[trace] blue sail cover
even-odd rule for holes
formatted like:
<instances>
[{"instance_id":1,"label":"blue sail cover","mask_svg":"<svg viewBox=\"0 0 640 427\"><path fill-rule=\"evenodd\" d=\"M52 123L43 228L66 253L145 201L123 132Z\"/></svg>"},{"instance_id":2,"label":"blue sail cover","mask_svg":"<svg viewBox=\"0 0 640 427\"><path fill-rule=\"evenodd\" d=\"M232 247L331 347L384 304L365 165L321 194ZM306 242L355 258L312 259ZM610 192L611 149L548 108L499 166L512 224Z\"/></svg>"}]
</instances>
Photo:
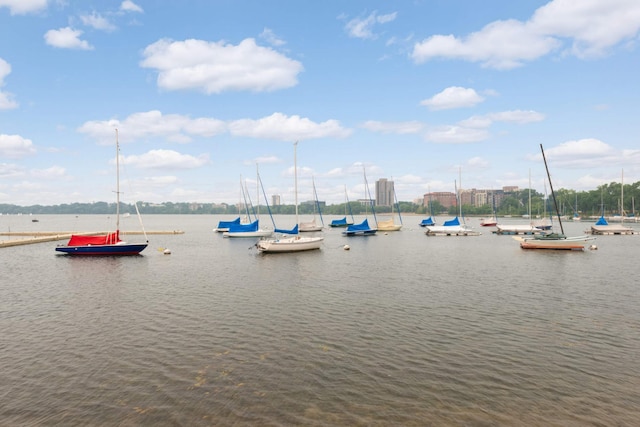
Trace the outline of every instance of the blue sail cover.
<instances>
[{"instance_id":1,"label":"blue sail cover","mask_svg":"<svg viewBox=\"0 0 640 427\"><path fill-rule=\"evenodd\" d=\"M297 223L294 228L290 230L284 229L275 228L275 230L274 231L278 233L289 234L295 235L299 234L298 225Z\"/></svg>"},{"instance_id":2,"label":"blue sail cover","mask_svg":"<svg viewBox=\"0 0 640 427\"><path fill-rule=\"evenodd\" d=\"M332 220L331 224L329 225L334 226L347 225L347 220L346 216L340 219L336 219Z\"/></svg>"},{"instance_id":3,"label":"blue sail cover","mask_svg":"<svg viewBox=\"0 0 640 427\"><path fill-rule=\"evenodd\" d=\"M424 219L418 224L422 227L435 225L435 223L431 216L429 218L425 219Z\"/></svg>"},{"instance_id":4,"label":"blue sail cover","mask_svg":"<svg viewBox=\"0 0 640 427\"><path fill-rule=\"evenodd\" d=\"M221 229L224 228L228 228L235 224L240 224L240 217L237 218L231 221L219 221L217 228Z\"/></svg>"},{"instance_id":5,"label":"blue sail cover","mask_svg":"<svg viewBox=\"0 0 640 427\"><path fill-rule=\"evenodd\" d=\"M241 224L239 223L230 225L229 230L230 233L245 232L251 232L258 231L259 227L259 221L257 220L249 224Z\"/></svg>"},{"instance_id":6,"label":"blue sail cover","mask_svg":"<svg viewBox=\"0 0 640 427\"><path fill-rule=\"evenodd\" d=\"M353 224L348 226L346 231L348 232L359 231L366 231L371 230L371 229L366 218L362 223L358 224Z\"/></svg>"},{"instance_id":7,"label":"blue sail cover","mask_svg":"<svg viewBox=\"0 0 640 427\"><path fill-rule=\"evenodd\" d=\"M608 223L604 217L605 216L601 216L595 224L597 226L608 225Z\"/></svg>"},{"instance_id":8,"label":"blue sail cover","mask_svg":"<svg viewBox=\"0 0 640 427\"><path fill-rule=\"evenodd\" d=\"M443 226L459 226L460 224L460 222L457 216L456 217L443 223Z\"/></svg>"}]
</instances>

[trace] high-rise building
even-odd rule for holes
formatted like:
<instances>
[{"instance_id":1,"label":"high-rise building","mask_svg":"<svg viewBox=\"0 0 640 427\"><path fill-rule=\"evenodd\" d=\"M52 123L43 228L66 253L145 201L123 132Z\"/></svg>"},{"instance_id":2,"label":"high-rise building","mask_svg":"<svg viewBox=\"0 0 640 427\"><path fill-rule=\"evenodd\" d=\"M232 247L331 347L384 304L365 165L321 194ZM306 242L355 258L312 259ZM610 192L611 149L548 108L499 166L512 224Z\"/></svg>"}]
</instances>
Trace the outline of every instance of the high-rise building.
<instances>
[{"instance_id":1,"label":"high-rise building","mask_svg":"<svg viewBox=\"0 0 640 427\"><path fill-rule=\"evenodd\" d=\"M377 181L375 185L376 201L376 205L381 206L392 206L394 203L394 181L389 181L383 177Z\"/></svg>"},{"instance_id":2,"label":"high-rise building","mask_svg":"<svg viewBox=\"0 0 640 427\"><path fill-rule=\"evenodd\" d=\"M281 203L281 199L280 195L272 195L272 206L279 206Z\"/></svg>"}]
</instances>

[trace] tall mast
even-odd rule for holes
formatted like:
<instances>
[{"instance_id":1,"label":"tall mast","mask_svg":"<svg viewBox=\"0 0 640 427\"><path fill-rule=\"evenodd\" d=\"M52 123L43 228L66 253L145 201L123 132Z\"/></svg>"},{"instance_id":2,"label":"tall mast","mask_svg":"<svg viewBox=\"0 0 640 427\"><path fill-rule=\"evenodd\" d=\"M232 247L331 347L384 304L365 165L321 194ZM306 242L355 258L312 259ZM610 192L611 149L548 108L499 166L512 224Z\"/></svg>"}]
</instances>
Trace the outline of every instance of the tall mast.
<instances>
[{"instance_id":1,"label":"tall mast","mask_svg":"<svg viewBox=\"0 0 640 427\"><path fill-rule=\"evenodd\" d=\"M294 180L295 202L295 206L296 224L299 224L298 213L298 190L297 169L297 148L298 142L297 140L294 144Z\"/></svg>"},{"instance_id":2,"label":"tall mast","mask_svg":"<svg viewBox=\"0 0 640 427\"><path fill-rule=\"evenodd\" d=\"M119 146L118 133L118 129L116 128L116 173L117 182L116 187L116 198L117 202L116 211L116 231L120 232L119 231L120 225L120 197L119 174Z\"/></svg>"},{"instance_id":3,"label":"tall mast","mask_svg":"<svg viewBox=\"0 0 640 427\"><path fill-rule=\"evenodd\" d=\"M560 226L561 230L561 233L564 234L564 232L560 214L559 211L556 197L553 188L547 163L542 144L540 144L541 151L547 174L553 199L556 212Z\"/></svg>"}]
</instances>

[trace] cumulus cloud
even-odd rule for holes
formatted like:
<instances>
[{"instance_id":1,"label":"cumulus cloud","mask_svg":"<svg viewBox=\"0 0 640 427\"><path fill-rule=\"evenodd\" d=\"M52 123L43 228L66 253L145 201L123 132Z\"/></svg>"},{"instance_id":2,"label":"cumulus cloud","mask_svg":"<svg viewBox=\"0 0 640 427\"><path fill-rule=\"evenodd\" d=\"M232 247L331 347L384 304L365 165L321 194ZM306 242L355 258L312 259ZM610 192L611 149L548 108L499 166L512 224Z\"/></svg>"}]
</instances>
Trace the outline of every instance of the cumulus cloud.
<instances>
[{"instance_id":1,"label":"cumulus cloud","mask_svg":"<svg viewBox=\"0 0 640 427\"><path fill-rule=\"evenodd\" d=\"M134 113L121 121L116 119L100 121L88 121L78 128L78 132L83 133L96 140L100 144L113 144L115 140L115 129L119 129L119 138L121 142L125 143L148 138L164 138L170 141L182 143L190 142L193 136L206 137L212 137L226 131L226 124L220 120L209 118L200 118L192 119L187 116L174 114L163 115L160 111L154 110L148 112Z\"/></svg>"},{"instance_id":2,"label":"cumulus cloud","mask_svg":"<svg viewBox=\"0 0 640 427\"><path fill-rule=\"evenodd\" d=\"M524 124L541 121L545 118L544 114L530 110L526 111L522 110L512 110L510 111L506 111L473 116L468 119L464 120L459 123L461 126L478 128L483 127L488 127L495 122L504 122L509 123Z\"/></svg>"},{"instance_id":3,"label":"cumulus cloud","mask_svg":"<svg viewBox=\"0 0 640 427\"><path fill-rule=\"evenodd\" d=\"M260 38L264 40L268 43L274 46L281 46L285 44L286 44L286 42L275 35L275 34L271 29L267 28L266 27L260 35Z\"/></svg>"},{"instance_id":4,"label":"cumulus cloud","mask_svg":"<svg viewBox=\"0 0 640 427\"><path fill-rule=\"evenodd\" d=\"M126 12L132 12L143 13L143 9L132 1L130 0L126 0L122 2L120 6L120 10Z\"/></svg>"},{"instance_id":5,"label":"cumulus cloud","mask_svg":"<svg viewBox=\"0 0 640 427\"><path fill-rule=\"evenodd\" d=\"M397 122L365 121L361 127L373 132L400 134L412 134L419 133L423 128L423 124L417 121Z\"/></svg>"},{"instance_id":6,"label":"cumulus cloud","mask_svg":"<svg viewBox=\"0 0 640 427\"><path fill-rule=\"evenodd\" d=\"M441 92L428 99L421 101L420 105L426 106L431 110L441 110L467 107L471 107L484 101L484 98L479 95L474 89L454 86L445 89Z\"/></svg>"},{"instance_id":7,"label":"cumulus cloud","mask_svg":"<svg viewBox=\"0 0 640 427\"><path fill-rule=\"evenodd\" d=\"M75 30L70 27L67 27L56 30L50 30L45 33L44 37L46 44L58 48L87 50L91 50L94 48L85 40L81 40L80 37L84 32L80 30Z\"/></svg>"},{"instance_id":8,"label":"cumulus cloud","mask_svg":"<svg viewBox=\"0 0 640 427\"><path fill-rule=\"evenodd\" d=\"M377 24L384 24L393 21L397 16L397 12L383 15L378 15L377 12L373 12L368 16L364 18L355 18L346 23L345 29L348 35L353 38L372 39L376 37L373 31L373 27Z\"/></svg>"},{"instance_id":9,"label":"cumulus cloud","mask_svg":"<svg viewBox=\"0 0 640 427\"><path fill-rule=\"evenodd\" d=\"M478 142L487 139L489 135L485 129L451 125L433 128L428 131L425 136L426 140L431 142L453 144Z\"/></svg>"},{"instance_id":10,"label":"cumulus cloud","mask_svg":"<svg viewBox=\"0 0 640 427\"><path fill-rule=\"evenodd\" d=\"M81 15L80 18L81 22L85 25L99 30L108 31L112 31L116 29L116 26L112 24L109 20L99 14L94 12L89 15Z\"/></svg>"},{"instance_id":11,"label":"cumulus cloud","mask_svg":"<svg viewBox=\"0 0 640 427\"><path fill-rule=\"evenodd\" d=\"M5 110L17 108L18 104L13 100L13 95L9 93L0 90L0 110ZM5 61L0 57L0 88L4 87L4 78L11 73L11 65Z\"/></svg>"},{"instance_id":12,"label":"cumulus cloud","mask_svg":"<svg viewBox=\"0 0 640 427\"><path fill-rule=\"evenodd\" d=\"M208 94L215 94L227 91L241 91L266 92L293 87L298 84L297 76L303 69L301 62L293 60L270 48L258 46L254 39L248 38L236 45L221 42L211 42L193 39L182 41L160 40L146 47L143 52L144 59L140 63L141 67L154 69L158 71L157 85L166 90L198 90Z\"/></svg>"},{"instance_id":13,"label":"cumulus cloud","mask_svg":"<svg viewBox=\"0 0 640 427\"><path fill-rule=\"evenodd\" d=\"M153 150L141 155L136 155L126 156L122 158L122 164L131 165L138 168L147 169L161 169L165 170L178 169L192 169L201 167L209 162L209 158L207 154L203 154L197 157L181 153L171 150L157 149L159 150Z\"/></svg>"},{"instance_id":14,"label":"cumulus cloud","mask_svg":"<svg viewBox=\"0 0 640 427\"><path fill-rule=\"evenodd\" d=\"M11 15L21 15L40 11L46 9L49 0L0 0L0 8L5 7L9 9Z\"/></svg>"},{"instance_id":15,"label":"cumulus cloud","mask_svg":"<svg viewBox=\"0 0 640 427\"><path fill-rule=\"evenodd\" d=\"M633 162L634 155L633 150L625 152L618 150L602 141L594 138L583 139L566 141L554 147L545 147L545 152L548 162L561 168L578 169L587 168L591 169L605 166L610 167L619 165L622 159L626 162ZM529 159L542 162L542 156L540 152L529 156ZM636 160L640 160L640 151L636 150L635 154Z\"/></svg>"},{"instance_id":16,"label":"cumulus cloud","mask_svg":"<svg viewBox=\"0 0 640 427\"><path fill-rule=\"evenodd\" d=\"M22 158L27 156L34 155L36 151L31 140L22 137L18 135L12 135L0 134L0 157L11 158Z\"/></svg>"},{"instance_id":17,"label":"cumulus cloud","mask_svg":"<svg viewBox=\"0 0 640 427\"><path fill-rule=\"evenodd\" d=\"M480 30L466 36L458 37L451 35L433 35L415 44L411 56L416 63L422 63L435 59L457 59L472 62L479 62L485 67L500 69L512 69L561 49L567 40L571 45L568 51L579 57L601 55L609 48L621 42L636 37L640 28L640 2L633 0L613 0L605 2L598 0L554 0L537 9L529 21L508 20L491 22Z\"/></svg>"},{"instance_id":18,"label":"cumulus cloud","mask_svg":"<svg viewBox=\"0 0 640 427\"><path fill-rule=\"evenodd\" d=\"M320 123L316 123L307 118L303 118L297 115L291 116L287 116L281 113L275 113L270 116L257 120L249 119L245 119L233 121L228 124L230 133L235 136L241 136L259 138L265 138L286 141L305 140L330 137L333 138L343 138L350 135L351 131L342 127L338 120L329 120Z\"/></svg>"},{"instance_id":19,"label":"cumulus cloud","mask_svg":"<svg viewBox=\"0 0 640 427\"><path fill-rule=\"evenodd\" d=\"M58 166L53 166L46 169L35 169L31 171L31 175L36 178L40 179L44 179L46 180L64 177L66 176L66 169L62 167Z\"/></svg>"}]
</instances>

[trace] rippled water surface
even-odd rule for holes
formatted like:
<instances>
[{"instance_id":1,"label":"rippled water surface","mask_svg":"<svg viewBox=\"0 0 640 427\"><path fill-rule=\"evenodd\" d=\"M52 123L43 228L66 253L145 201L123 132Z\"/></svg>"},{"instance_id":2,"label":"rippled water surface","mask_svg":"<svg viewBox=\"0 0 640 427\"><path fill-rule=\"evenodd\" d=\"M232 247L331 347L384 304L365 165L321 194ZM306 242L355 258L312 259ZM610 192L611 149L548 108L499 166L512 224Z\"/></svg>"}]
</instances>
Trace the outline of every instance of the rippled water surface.
<instances>
[{"instance_id":1,"label":"rippled water surface","mask_svg":"<svg viewBox=\"0 0 640 427\"><path fill-rule=\"evenodd\" d=\"M405 217L403 231L368 237L343 237L338 229L324 229L325 243L320 251L292 254L258 255L251 240L223 238L211 230L223 216L145 216L146 230L185 230L183 235L149 235L150 245L140 257L86 259L55 255L56 242L0 249L0 425L239 426L312 426L537 425L541 426L640 425L640 323L639 272L640 236L600 236L595 251L576 252L523 251L510 236L494 236L486 228L480 237L427 237L417 225L421 217ZM0 216L1 231L104 229L104 216L41 216L36 224L27 217ZM588 224L565 224L567 234L580 233ZM293 217L280 217L277 225L286 227ZM171 248L172 255L163 255L162 248ZM477 218L470 223L480 229Z\"/></svg>"}]
</instances>

